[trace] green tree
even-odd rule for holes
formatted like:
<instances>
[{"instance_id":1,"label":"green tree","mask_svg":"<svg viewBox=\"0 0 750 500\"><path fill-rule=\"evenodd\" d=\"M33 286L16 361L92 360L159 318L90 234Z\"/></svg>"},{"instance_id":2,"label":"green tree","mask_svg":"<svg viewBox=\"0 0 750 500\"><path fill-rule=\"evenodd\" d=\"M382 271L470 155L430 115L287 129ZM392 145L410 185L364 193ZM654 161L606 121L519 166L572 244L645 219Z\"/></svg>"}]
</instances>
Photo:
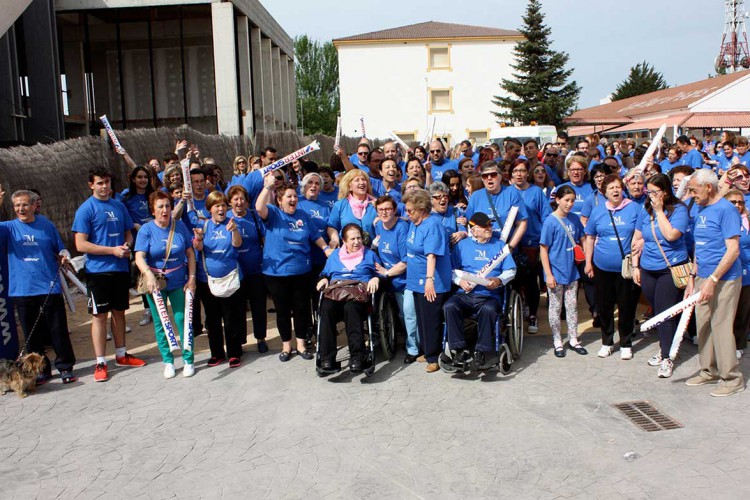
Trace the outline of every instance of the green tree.
<instances>
[{"instance_id":1,"label":"green tree","mask_svg":"<svg viewBox=\"0 0 750 500\"><path fill-rule=\"evenodd\" d=\"M337 50L331 41L323 43L309 39L305 34L294 39L296 63L295 69L297 96L297 108L298 126L307 134L321 133L329 135L335 134L340 104L339 91L339 78Z\"/></svg>"},{"instance_id":2,"label":"green tree","mask_svg":"<svg viewBox=\"0 0 750 500\"><path fill-rule=\"evenodd\" d=\"M646 62L644 61L631 68L627 79L618 84L611 98L614 101L636 96L668 88L668 86L662 74L656 70Z\"/></svg>"},{"instance_id":3,"label":"green tree","mask_svg":"<svg viewBox=\"0 0 750 500\"><path fill-rule=\"evenodd\" d=\"M523 18L523 27L519 29L525 39L515 44L514 53L517 62L510 66L514 69L513 80L503 79L499 86L508 94L495 96L492 103L502 109L491 113L500 120L518 121L527 124L533 120L541 124L562 126L562 119L574 111L581 90L575 81L568 82L573 69L565 69L569 59L569 54L552 50L550 41L551 29L544 24L544 15L541 11L541 3L537 0L530 0Z\"/></svg>"}]
</instances>

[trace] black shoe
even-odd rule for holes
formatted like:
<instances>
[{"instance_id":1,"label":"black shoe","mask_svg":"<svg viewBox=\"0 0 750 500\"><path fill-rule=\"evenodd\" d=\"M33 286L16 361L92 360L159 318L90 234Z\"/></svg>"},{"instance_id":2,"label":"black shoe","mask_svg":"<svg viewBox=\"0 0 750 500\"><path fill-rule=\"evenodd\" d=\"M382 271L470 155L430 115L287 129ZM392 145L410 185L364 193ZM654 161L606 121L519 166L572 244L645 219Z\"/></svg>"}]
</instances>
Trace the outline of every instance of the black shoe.
<instances>
[{"instance_id":1,"label":"black shoe","mask_svg":"<svg viewBox=\"0 0 750 500\"><path fill-rule=\"evenodd\" d=\"M333 364L333 362L327 360L323 360L320 365L320 369L323 371L331 371L334 369Z\"/></svg>"},{"instance_id":2,"label":"black shoe","mask_svg":"<svg viewBox=\"0 0 750 500\"><path fill-rule=\"evenodd\" d=\"M453 364L460 365L471 361L472 357L471 353L467 349L463 349L456 352L453 358Z\"/></svg>"},{"instance_id":3,"label":"black shoe","mask_svg":"<svg viewBox=\"0 0 750 500\"><path fill-rule=\"evenodd\" d=\"M351 359L349 367L351 372L355 373L363 371L363 365L361 360L359 359Z\"/></svg>"},{"instance_id":4,"label":"black shoe","mask_svg":"<svg viewBox=\"0 0 750 500\"><path fill-rule=\"evenodd\" d=\"M559 358L564 358L566 354L565 355L565 351L563 347L556 347L554 351L554 355Z\"/></svg>"},{"instance_id":5,"label":"black shoe","mask_svg":"<svg viewBox=\"0 0 750 500\"><path fill-rule=\"evenodd\" d=\"M417 361L417 356L415 355L407 354L404 359L404 364L411 364Z\"/></svg>"},{"instance_id":6,"label":"black shoe","mask_svg":"<svg viewBox=\"0 0 750 500\"><path fill-rule=\"evenodd\" d=\"M258 352L262 354L268 352L269 349L267 344L265 340L263 339L258 339L257 344Z\"/></svg>"},{"instance_id":7,"label":"black shoe","mask_svg":"<svg viewBox=\"0 0 750 500\"><path fill-rule=\"evenodd\" d=\"M288 362L291 358L291 352L287 351L282 351L279 355L279 360L282 362Z\"/></svg>"},{"instance_id":8,"label":"black shoe","mask_svg":"<svg viewBox=\"0 0 750 500\"><path fill-rule=\"evenodd\" d=\"M579 344L575 346L570 346L570 348L578 354L581 355L586 355L589 353L588 352L584 347Z\"/></svg>"},{"instance_id":9,"label":"black shoe","mask_svg":"<svg viewBox=\"0 0 750 500\"><path fill-rule=\"evenodd\" d=\"M304 360L311 360L315 357L314 356L310 351L305 350L303 351L298 351L298 355Z\"/></svg>"},{"instance_id":10,"label":"black shoe","mask_svg":"<svg viewBox=\"0 0 750 500\"><path fill-rule=\"evenodd\" d=\"M480 351L474 351L473 355L472 366L474 370L478 370L483 368L486 363L486 356L484 352Z\"/></svg>"}]
</instances>

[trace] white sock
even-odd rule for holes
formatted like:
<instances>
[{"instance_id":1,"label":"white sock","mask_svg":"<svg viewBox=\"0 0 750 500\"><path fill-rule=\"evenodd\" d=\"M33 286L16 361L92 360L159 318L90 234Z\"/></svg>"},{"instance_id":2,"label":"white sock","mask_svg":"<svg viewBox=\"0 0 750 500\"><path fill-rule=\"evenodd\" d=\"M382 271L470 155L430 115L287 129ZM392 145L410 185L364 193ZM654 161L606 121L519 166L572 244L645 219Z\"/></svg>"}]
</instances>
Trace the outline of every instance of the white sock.
<instances>
[{"instance_id":1,"label":"white sock","mask_svg":"<svg viewBox=\"0 0 750 500\"><path fill-rule=\"evenodd\" d=\"M571 347L575 347L579 346L579 342L577 338L578 337L569 337L569 344Z\"/></svg>"},{"instance_id":2,"label":"white sock","mask_svg":"<svg viewBox=\"0 0 750 500\"><path fill-rule=\"evenodd\" d=\"M126 347L124 346L122 347L116 347L115 351L116 355L116 357L124 357L126 354Z\"/></svg>"},{"instance_id":3,"label":"white sock","mask_svg":"<svg viewBox=\"0 0 750 500\"><path fill-rule=\"evenodd\" d=\"M103 356L97 356L96 359L97 364L106 364L107 362L105 357Z\"/></svg>"}]
</instances>

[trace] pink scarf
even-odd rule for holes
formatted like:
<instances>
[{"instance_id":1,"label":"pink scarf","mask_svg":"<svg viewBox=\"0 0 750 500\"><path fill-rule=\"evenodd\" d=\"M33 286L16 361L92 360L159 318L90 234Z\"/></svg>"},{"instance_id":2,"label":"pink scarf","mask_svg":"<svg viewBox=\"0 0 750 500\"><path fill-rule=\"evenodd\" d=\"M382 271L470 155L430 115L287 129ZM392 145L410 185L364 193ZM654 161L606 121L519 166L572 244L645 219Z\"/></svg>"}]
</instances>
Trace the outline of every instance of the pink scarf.
<instances>
[{"instance_id":1,"label":"pink scarf","mask_svg":"<svg viewBox=\"0 0 750 500\"><path fill-rule=\"evenodd\" d=\"M746 232L750 232L750 224L748 220L748 215L746 214L742 214L741 218L742 224Z\"/></svg>"},{"instance_id":2,"label":"pink scarf","mask_svg":"<svg viewBox=\"0 0 750 500\"><path fill-rule=\"evenodd\" d=\"M633 201L627 198L624 198L620 204L616 207L615 207L608 201L607 200L605 204L607 209L611 211L616 211L620 210L624 208L631 203L633 203Z\"/></svg>"},{"instance_id":3,"label":"pink scarf","mask_svg":"<svg viewBox=\"0 0 750 500\"><path fill-rule=\"evenodd\" d=\"M347 270L353 271L356 266L363 260L364 250L364 246L360 247L358 251L351 253L348 252L345 245L339 248L339 258L342 263Z\"/></svg>"},{"instance_id":4,"label":"pink scarf","mask_svg":"<svg viewBox=\"0 0 750 500\"><path fill-rule=\"evenodd\" d=\"M351 193L348 197L349 204L355 217L360 220L363 218L367 208L373 198L369 194L364 201L357 200Z\"/></svg>"}]
</instances>

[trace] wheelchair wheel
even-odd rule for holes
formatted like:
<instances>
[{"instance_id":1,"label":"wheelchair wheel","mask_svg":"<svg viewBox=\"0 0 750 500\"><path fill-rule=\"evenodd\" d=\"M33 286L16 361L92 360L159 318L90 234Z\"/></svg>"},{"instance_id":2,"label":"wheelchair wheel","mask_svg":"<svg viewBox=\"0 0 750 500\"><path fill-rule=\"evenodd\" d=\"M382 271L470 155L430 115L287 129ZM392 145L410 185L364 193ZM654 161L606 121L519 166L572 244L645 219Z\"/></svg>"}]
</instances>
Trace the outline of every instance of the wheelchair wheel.
<instances>
[{"instance_id":1,"label":"wheelchair wheel","mask_svg":"<svg viewBox=\"0 0 750 500\"><path fill-rule=\"evenodd\" d=\"M523 350L524 332L523 307L522 299L520 295L514 291L512 291L509 298L507 311L508 321L507 344L514 359L520 358Z\"/></svg>"},{"instance_id":2,"label":"wheelchair wheel","mask_svg":"<svg viewBox=\"0 0 750 500\"><path fill-rule=\"evenodd\" d=\"M443 355L441 354L438 358L438 363L440 367L444 372L453 374L454 373L458 373L459 369L449 363L444 361L443 359Z\"/></svg>"},{"instance_id":3,"label":"wheelchair wheel","mask_svg":"<svg viewBox=\"0 0 750 500\"><path fill-rule=\"evenodd\" d=\"M506 344L501 350L499 354L499 360L497 368L503 375L507 375L511 371L512 362L511 355Z\"/></svg>"},{"instance_id":4,"label":"wheelchair wheel","mask_svg":"<svg viewBox=\"0 0 750 500\"><path fill-rule=\"evenodd\" d=\"M397 333L398 307L392 295L388 293L383 293L378 302L378 324L382 350L385 357L390 362L395 355L397 350Z\"/></svg>"}]
</instances>

